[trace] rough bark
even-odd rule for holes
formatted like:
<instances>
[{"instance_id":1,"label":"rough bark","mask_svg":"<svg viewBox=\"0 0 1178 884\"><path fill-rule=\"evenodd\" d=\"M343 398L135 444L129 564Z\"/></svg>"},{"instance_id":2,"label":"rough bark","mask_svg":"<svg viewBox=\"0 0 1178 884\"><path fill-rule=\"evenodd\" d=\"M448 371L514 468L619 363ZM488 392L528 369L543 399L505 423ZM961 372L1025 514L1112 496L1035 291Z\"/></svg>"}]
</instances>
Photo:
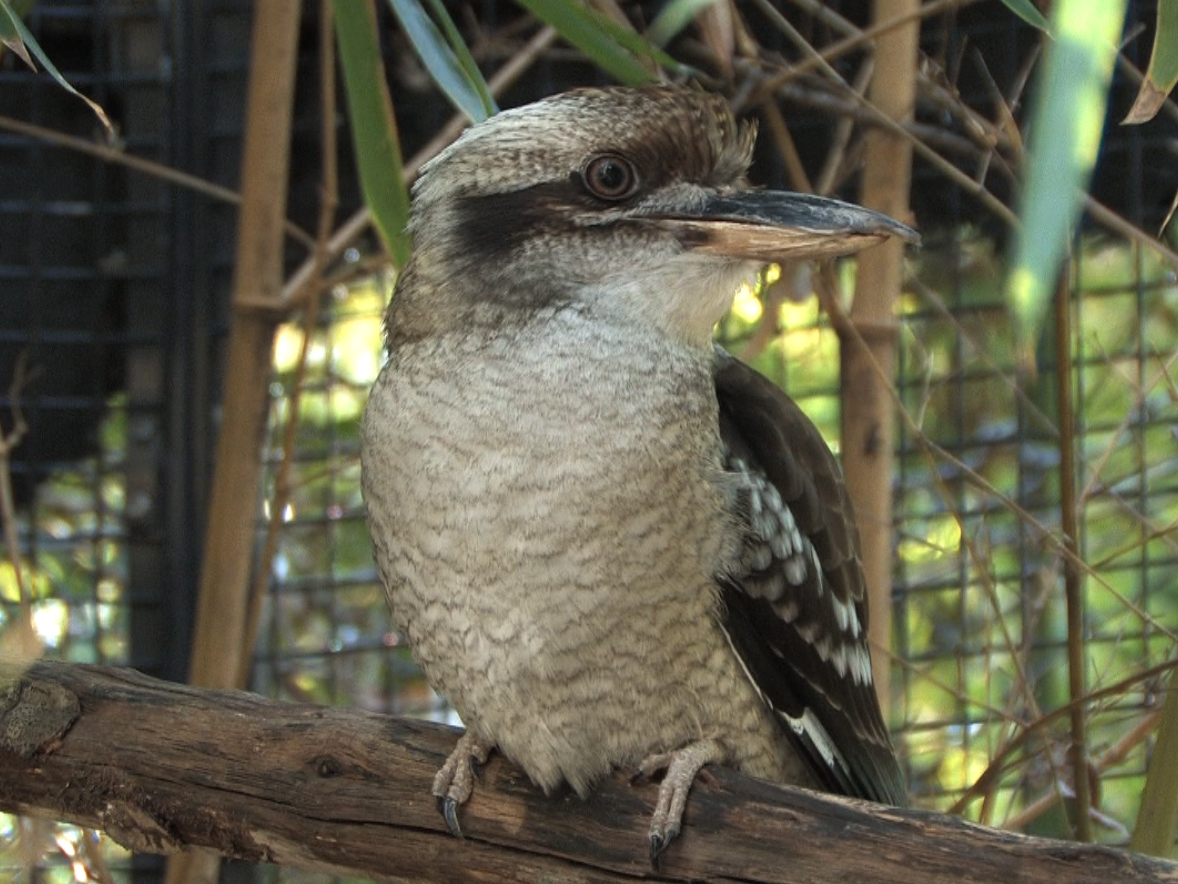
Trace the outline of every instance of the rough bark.
<instances>
[{"instance_id":1,"label":"rough bark","mask_svg":"<svg viewBox=\"0 0 1178 884\"><path fill-rule=\"evenodd\" d=\"M198 689L153 680L132 671L45 662L0 676L0 809L95 826L133 849L157 852L203 849L234 857L399 881L430 882L623 882L651 876L645 834L656 791L652 784L631 785L620 772L584 801L567 792L545 797L514 767L497 756L485 767L473 798L462 812L465 841L448 836L429 792L432 775L455 743L456 731L441 726L353 710L284 703L241 692ZM904 811L764 784L724 770L709 769L692 791L684 832L664 857L660 878L671 881L812 882L1018 882L1052 884L1178 881L1178 865L1105 847L1043 840L982 828L936 813Z\"/></svg>"}]
</instances>

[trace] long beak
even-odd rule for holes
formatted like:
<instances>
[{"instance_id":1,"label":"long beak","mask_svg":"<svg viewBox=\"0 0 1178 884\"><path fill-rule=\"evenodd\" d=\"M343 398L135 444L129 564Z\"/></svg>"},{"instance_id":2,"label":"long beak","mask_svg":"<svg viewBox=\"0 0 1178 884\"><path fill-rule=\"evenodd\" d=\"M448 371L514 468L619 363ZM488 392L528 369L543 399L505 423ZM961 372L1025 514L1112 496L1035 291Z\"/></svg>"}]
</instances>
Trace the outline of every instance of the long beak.
<instances>
[{"instance_id":1,"label":"long beak","mask_svg":"<svg viewBox=\"0 0 1178 884\"><path fill-rule=\"evenodd\" d=\"M686 246L705 253L770 262L804 258L832 257L850 254L894 236L913 244L919 243L920 235L907 226L877 212L837 200L791 192L750 190L714 196L702 207L680 214L667 214L655 222L672 230Z\"/></svg>"}]
</instances>

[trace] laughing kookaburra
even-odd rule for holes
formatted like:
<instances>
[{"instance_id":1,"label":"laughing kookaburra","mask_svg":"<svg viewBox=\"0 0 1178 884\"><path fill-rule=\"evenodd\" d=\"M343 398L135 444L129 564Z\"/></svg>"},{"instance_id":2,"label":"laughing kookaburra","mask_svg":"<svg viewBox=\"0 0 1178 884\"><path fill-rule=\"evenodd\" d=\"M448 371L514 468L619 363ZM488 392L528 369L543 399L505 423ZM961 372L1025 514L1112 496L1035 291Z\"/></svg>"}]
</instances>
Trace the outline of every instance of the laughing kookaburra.
<instances>
[{"instance_id":1,"label":"laughing kookaburra","mask_svg":"<svg viewBox=\"0 0 1178 884\"><path fill-rule=\"evenodd\" d=\"M892 236L915 240L908 227L857 206L800 194L750 189L744 182L755 132L737 122L723 99L678 87L582 89L502 113L468 131L424 169L414 189L412 258L399 276L387 318L388 361L371 393L363 424L363 487L377 563L395 618L433 687L451 702L468 728L432 787L452 832L459 833L457 809L472 794L475 766L495 747L547 791L567 782L582 796L614 767L663 776L649 834L654 857L676 836L692 780L705 763L728 765L750 775L900 805L906 790L877 704L867 643L864 582L848 494L835 461L815 427L775 385L712 344L712 331L739 289L771 261L848 254Z\"/></svg>"}]
</instances>

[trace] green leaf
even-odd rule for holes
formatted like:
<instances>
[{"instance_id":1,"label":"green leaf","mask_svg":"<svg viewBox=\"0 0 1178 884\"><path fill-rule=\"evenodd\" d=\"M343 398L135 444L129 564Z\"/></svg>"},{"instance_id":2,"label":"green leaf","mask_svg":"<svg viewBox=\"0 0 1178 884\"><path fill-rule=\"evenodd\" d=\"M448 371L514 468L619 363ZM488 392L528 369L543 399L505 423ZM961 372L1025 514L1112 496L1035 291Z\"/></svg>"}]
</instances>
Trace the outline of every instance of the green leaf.
<instances>
[{"instance_id":1,"label":"green leaf","mask_svg":"<svg viewBox=\"0 0 1178 884\"><path fill-rule=\"evenodd\" d=\"M22 18L25 11L4 0L0 0L0 43L15 53L30 68L36 71L36 67L18 31L11 22L13 18ZM23 6L28 7L32 3L24 1ZM2 49L0 49L0 57L2 57Z\"/></svg>"},{"instance_id":2,"label":"green leaf","mask_svg":"<svg viewBox=\"0 0 1178 884\"><path fill-rule=\"evenodd\" d=\"M621 83L632 86L650 82L655 79L654 74L636 58L632 47L642 46L646 57L653 57L657 49L631 30L625 29L596 12L569 0L516 0L516 2L550 25L567 41L579 49L593 62Z\"/></svg>"},{"instance_id":3,"label":"green leaf","mask_svg":"<svg viewBox=\"0 0 1178 884\"><path fill-rule=\"evenodd\" d=\"M1178 83L1178 0L1158 0L1156 35L1146 76L1132 107L1122 122L1126 124L1140 124L1152 119Z\"/></svg>"},{"instance_id":4,"label":"green leaf","mask_svg":"<svg viewBox=\"0 0 1178 884\"><path fill-rule=\"evenodd\" d=\"M444 21L452 31L453 45L460 48L457 53L436 26L418 0L389 0L390 5L418 54L431 76L457 109L475 123L481 122L497 111L487 86L447 15ZM469 68L458 56L463 54L469 61Z\"/></svg>"},{"instance_id":5,"label":"green leaf","mask_svg":"<svg viewBox=\"0 0 1178 884\"><path fill-rule=\"evenodd\" d=\"M656 46L663 47L680 32L702 11L716 2L716 0L670 0L656 17L646 32L646 37Z\"/></svg>"},{"instance_id":6,"label":"green leaf","mask_svg":"<svg viewBox=\"0 0 1178 884\"><path fill-rule=\"evenodd\" d=\"M639 58L646 59L673 73L691 75L699 75L697 69L679 62L659 47L645 35L638 33L628 26L622 25L607 16L599 16L601 24L605 30L619 45ZM649 76L653 79L653 73Z\"/></svg>"},{"instance_id":7,"label":"green leaf","mask_svg":"<svg viewBox=\"0 0 1178 884\"><path fill-rule=\"evenodd\" d=\"M106 130L108 137L113 140L115 136L115 129L102 107L76 90L56 68L23 23L22 19L6 0L0 0L0 40L20 56L32 68L33 63L29 56L30 52L63 89L79 98L87 104L99 119Z\"/></svg>"},{"instance_id":8,"label":"green leaf","mask_svg":"<svg viewBox=\"0 0 1178 884\"><path fill-rule=\"evenodd\" d=\"M1156 741L1148 768L1137 821L1130 845L1134 851L1165 857L1171 856L1178 827L1178 676L1171 670Z\"/></svg>"},{"instance_id":9,"label":"green leaf","mask_svg":"<svg viewBox=\"0 0 1178 884\"><path fill-rule=\"evenodd\" d=\"M409 202L395 120L380 52L376 28L375 9L371 2L361 4L350 0L333 0L334 21L344 79L349 114L363 193L375 226L396 267L402 267L409 257L410 241L406 228Z\"/></svg>"},{"instance_id":10,"label":"green leaf","mask_svg":"<svg viewBox=\"0 0 1178 884\"><path fill-rule=\"evenodd\" d=\"M498 109L489 88L460 33L440 0L428 0L436 18L440 22L451 47L470 84L477 92L481 102L484 119L496 113Z\"/></svg>"},{"instance_id":11,"label":"green leaf","mask_svg":"<svg viewBox=\"0 0 1178 884\"><path fill-rule=\"evenodd\" d=\"M1125 0L1057 0L1052 12L1052 30L1056 39L1049 45L1044 69L1040 73L1031 122L1025 187L1022 197L1014 263L1007 282L1007 296L1013 315L1017 341L1024 366L1034 365L1033 351L1055 287L1055 283L1098 151L1108 99L1108 88L1124 16Z\"/></svg>"},{"instance_id":12,"label":"green leaf","mask_svg":"<svg viewBox=\"0 0 1178 884\"><path fill-rule=\"evenodd\" d=\"M1048 21L1030 0L1002 0L1009 10L1030 25L1051 35L1051 29Z\"/></svg>"}]
</instances>

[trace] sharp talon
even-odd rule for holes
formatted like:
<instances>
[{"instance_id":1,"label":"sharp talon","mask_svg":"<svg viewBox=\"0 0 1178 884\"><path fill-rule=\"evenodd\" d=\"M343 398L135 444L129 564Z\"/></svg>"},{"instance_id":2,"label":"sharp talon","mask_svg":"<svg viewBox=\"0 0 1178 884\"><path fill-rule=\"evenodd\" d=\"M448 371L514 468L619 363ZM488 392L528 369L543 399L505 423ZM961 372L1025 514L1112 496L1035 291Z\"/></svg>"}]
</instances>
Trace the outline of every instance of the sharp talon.
<instances>
[{"instance_id":1,"label":"sharp talon","mask_svg":"<svg viewBox=\"0 0 1178 884\"><path fill-rule=\"evenodd\" d=\"M665 828L663 835L664 848L669 845L679 836L681 829L680 823L673 821Z\"/></svg>"},{"instance_id":2,"label":"sharp talon","mask_svg":"<svg viewBox=\"0 0 1178 884\"><path fill-rule=\"evenodd\" d=\"M650 852L651 866L654 871L659 871L661 857L680 833L680 827L672 823L667 825L661 832L651 832L650 837Z\"/></svg>"},{"instance_id":3,"label":"sharp talon","mask_svg":"<svg viewBox=\"0 0 1178 884\"><path fill-rule=\"evenodd\" d=\"M440 812L445 820L447 827L452 835L460 840L464 838L457 816L458 802L452 797L438 798Z\"/></svg>"},{"instance_id":4,"label":"sharp talon","mask_svg":"<svg viewBox=\"0 0 1178 884\"><path fill-rule=\"evenodd\" d=\"M652 755L641 763L640 772L647 776L657 771L664 771L649 829L651 866L658 871L660 857L679 834L689 791L698 772L706 763L724 763L728 752L718 741L709 739L696 742L673 752Z\"/></svg>"},{"instance_id":5,"label":"sharp talon","mask_svg":"<svg viewBox=\"0 0 1178 884\"><path fill-rule=\"evenodd\" d=\"M462 831L457 818L457 802L452 798L444 796L439 796L435 799L438 812L443 818L451 835L460 839L464 838Z\"/></svg>"},{"instance_id":6,"label":"sharp talon","mask_svg":"<svg viewBox=\"0 0 1178 884\"><path fill-rule=\"evenodd\" d=\"M462 737L435 777L431 790L436 799L439 812L443 817L450 833L459 840L464 837L458 818L458 810L471 796L475 783L476 766L485 763L494 744L481 743L471 730Z\"/></svg>"}]
</instances>

